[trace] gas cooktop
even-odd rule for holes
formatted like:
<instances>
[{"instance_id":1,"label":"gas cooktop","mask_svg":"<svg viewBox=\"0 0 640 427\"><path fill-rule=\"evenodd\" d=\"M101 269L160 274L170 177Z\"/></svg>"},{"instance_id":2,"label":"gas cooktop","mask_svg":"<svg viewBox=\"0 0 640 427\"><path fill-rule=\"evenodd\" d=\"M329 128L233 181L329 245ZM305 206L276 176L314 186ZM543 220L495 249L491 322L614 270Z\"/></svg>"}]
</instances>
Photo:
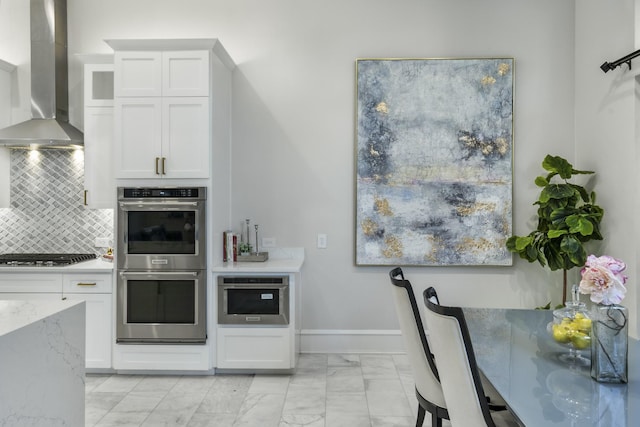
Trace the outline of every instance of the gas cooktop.
<instances>
[{"instance_id":1,"label":"gas cooktop","mask_svg":"<svg viewBox=\"0 0 640 427\"><path fill-rule=\"evenodd\" d=\"M0 254L0 266L61 266L73 264L97 258L95 254L56 254L34 253L15 253L13 254Z\"/></svg>"}]
</instances>

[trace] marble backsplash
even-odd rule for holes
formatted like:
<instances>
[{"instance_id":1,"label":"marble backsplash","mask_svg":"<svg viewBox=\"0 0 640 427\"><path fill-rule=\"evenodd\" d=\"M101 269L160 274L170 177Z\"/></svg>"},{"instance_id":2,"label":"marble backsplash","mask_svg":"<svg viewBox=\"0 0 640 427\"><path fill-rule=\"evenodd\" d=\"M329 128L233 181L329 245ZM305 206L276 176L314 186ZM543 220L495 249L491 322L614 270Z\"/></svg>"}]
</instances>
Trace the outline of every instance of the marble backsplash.
<instances>
[{"instance_id":1,"label":"marble backsplash","mask_svg":"<svg viewBox=\"0 0 640 427\"><path fill-rule=\"evenodd\" d=\"M83 206L84 152L69 150L44 150L34 151L17 149L10 152L10 208L0 208L0 253L42 252L47 253L104 253L104 248L96 248L94 244L97 237L106 238L113 244L114 213L113 209L89 209Z\"/></svg>"}]
</instances>

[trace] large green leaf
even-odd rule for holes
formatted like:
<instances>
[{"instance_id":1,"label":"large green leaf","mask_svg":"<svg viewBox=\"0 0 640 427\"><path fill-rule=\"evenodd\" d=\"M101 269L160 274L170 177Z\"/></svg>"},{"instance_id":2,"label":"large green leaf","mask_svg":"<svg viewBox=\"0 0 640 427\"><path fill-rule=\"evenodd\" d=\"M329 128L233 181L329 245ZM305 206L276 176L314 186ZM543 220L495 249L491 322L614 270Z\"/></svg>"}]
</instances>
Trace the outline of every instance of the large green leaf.
<instances>
[{"instance_id":1,"label":"large green leaf","mask_svg":"<svg viewBox=\"0 0 640 427\"><path fill-rule=\"evenodd\" d=\"M570 235L568 235L563 238L561 243L560 248L571 262L574 265L572 265L565 269L576 266L582 266L586 261L586 253L582 244L578 239Z\"/></svg>"},{"instance_id":2,"label":"large green leaf","mask_svg":"<svg viewBox=\"0 0 640 427\"><path fill-rule=\"evenodd\" d=\"M550 239L556 238L566 234L569 232L567 230L561 229L560 230L556 229L557 230L549 230L547 234Z\"/></svg>"},{"instance_id":3,"label":"large green leaf","mask_svg":"<svg viewBox=\"0 0 640 427\"><path fill-rule=\"evenodd\" d=\"M572 184L570 184L573 189L579 194L584 203L589 203L590 199L589 195L584 187Z\"/></svg>"},{"instance_id":4,"label":"large green leaf","mask_svg":"<svg viewBox=\"0 0 640 427\"><path fill-rule=\"evenodd\" d=\"M561 253L560 248L558 243L553 242L552 244L548 244L543 247L543 252L548 264L549 268L553 271L563 269L564 265L563 258Z\"/></svg>"},{"instance_id":5,"label":"large green leaf","mask_svg":"<svg viewBox=\"0 0 640 427\"><path fill-rule=\"evenodd\" d=\"M532 243L533 239L534 238L530 236L527 236L523 237L519 237L517 238L515 243L515 247L517 251L521 251L523 250Z\"/></svg>"},{"instance_id":6,"label":"large green leaf","mask_svg":"<svg viewBox=\"0 0 640 427\"><path fill-rule=\"evenodd\" d=\"M593 233L594 227L592 222L588 219L586 215L572 215L567 217L565 221L569 228L569 232L574 233L578 233L584 236L589 236Z\"/></svg>"},{"instance_id":7,"label":"large green leaf","mask_svg":"<svg viewBox=\"0 0 640 427\"><path fill-rule=\"evenodd\" d=\"M544 187L549 184L549 180L542 176L538 176L535 180L535 184L539 187Z\"/></svg>"},{"instance_id":8,"label":"large green leaf","mask_svg":"<svg viewBox=\"0 0 640 427\"><path fill-rule=\"evenodd\" d=\"M561 157L555 156L547 155L544 159L542 163L542 167L546 170L559 175L562 179L570 179L573 169L572 165L568 161Z\"/></svg>"},{"instance_id":9,"label":"large green leaf","mask_svg":"<svg viewBox=\"0 0 640 427\"><path fill-rule=\"evenodd\" d=\"M555 156L547 155L542 163L543 168L546 170L559 175L562 179L570 179L572 175L579 174L593 174L593 171L586 171L578 170L574 169L572 165L568 161L561 157Z\"/></svg>"},{"instance_id":10,"label":"large green leaf","mask_svg":"<svg viewBox=\"0 0 640 427\"><path fill-rule=\"evenodd\" d=\"M565 222L567 217L571 216L571 215L575 214L576 210L572 209L560 208L562 209L555 209L550 213L549 218L555 226L559 226Z\"/></svg>"},{"instance_id":11,"label":"large green leaf","mask_svg":"<svg viewBox=\"0 0 640 427\"><path fill-rule=\"evenodd\" d=\"M575 195L575 191L571 185L567 184L550 184L541 190L541 194L539 200L544 203L550 199L564 199L569 198Z\"/></svg>"}]
</instances>

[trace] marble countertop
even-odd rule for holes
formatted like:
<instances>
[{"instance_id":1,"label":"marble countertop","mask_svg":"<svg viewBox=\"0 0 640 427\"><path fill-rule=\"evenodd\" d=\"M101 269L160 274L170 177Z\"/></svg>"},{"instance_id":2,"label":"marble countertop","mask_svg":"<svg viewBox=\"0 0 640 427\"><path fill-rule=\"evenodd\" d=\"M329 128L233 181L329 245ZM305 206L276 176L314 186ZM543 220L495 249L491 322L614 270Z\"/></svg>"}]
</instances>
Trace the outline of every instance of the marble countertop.
<instances>
[{"instance_id":1,"label":"marble countertop","mask_svg":"<svg viewBox=\"0 0 640 427\"><path fill-rule=\"evenodd\" d=\"M218 273L299 273L304 263L304 248L279 248L279 249L269 249L269 260L262 262L245 262L221 263L214 265L213 272Z\"/></svg>"},{"instance_id":2,"label":"marble countertop","mask_svg":"<svg viewBox=\"0 0 640 427\"><path fill-rule=\"evenodd\" d=\"M39 267L19 266L0 266L0 273L46 273L50 272L57 273L110 273L114 268L114 263L100 258L93 260L85 261L75 264L64 266L43 266Z\"/></svg>"},{"instance_id":3,"label":"marble countertop","mask_svg":"<svg viewBox=\"0 0 640 427\"><path fill-rule=\"evenodd\" d=\"M17 300L7 300L9 301L0 300L0 337L15 331L78 304L84 304L84 301L70 300L31 300L27 301Z\"/></svg>"}]
</instances>

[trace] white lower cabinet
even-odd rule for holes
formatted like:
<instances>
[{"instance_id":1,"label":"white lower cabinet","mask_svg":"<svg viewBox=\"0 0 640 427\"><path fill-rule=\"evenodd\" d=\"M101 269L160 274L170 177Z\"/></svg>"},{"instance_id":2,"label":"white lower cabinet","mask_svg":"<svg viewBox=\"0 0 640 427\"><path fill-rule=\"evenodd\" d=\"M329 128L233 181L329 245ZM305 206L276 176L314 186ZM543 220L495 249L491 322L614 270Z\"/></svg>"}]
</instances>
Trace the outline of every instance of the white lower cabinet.
<instances>
[{"instance_id":1,"label":"white lower cabinet","mask_svg":"<svg viewBox=\"0 0 640 427\"><path fill-rule=\"evenodd\" d=\"M223 369L291 369L295 367L292 363L293 358L291 352L293 339L290 327L254 327L248 328L227 326L218 328L217 367Z\"/></svg>"},{"instance_id":2,"label":"white lower cabinet","mask_svg":"<svg viewBox=\"0 0 640 427\"><path fill-rule=\"evenodd\" d=\"M113 340L112 327L113 309L112 274L93 274L89 275L77 273L79 274L63 274L63 298L71 300L82 300L86 302L86 368L107 369L112 367L112 344Z\"/></svg>"},{"instance_id":3,"label":"white lower cabinet","mask_svg":"<svg viewBox=\"0 0 640 427\"><path fill-rule=\"evenodd\" d=\"M0 300L44 300L65 299L82 300L86 302L86 368L89 370L112 369L112 344L113 340L112 323L113 296L112 291L112 273L98 273L88 274L80 273L62 274L49 272L47 273L0 273Z\"/></svg>"},{"instance_id":4,"label":"white lower cabinet","mask_svg":"<svg viewBox=\"0 0 640 427\"><path fill-rule=\"evenodd\" d=\"M216 346L215 353L216 357L215 366L217 370L238 370L245 371L268 370L285 370L290 371L295 369L300 349L300 326L301 322L300 309L300 288L301 278L299 272L281 272L258 273L241 270L227 271L223 270L214 274L214 284L218 285L219 277L240 277L244 280L252 278L263 278L284 276L288 277L288 289L289 311L287 315L289 320L288 324L238 324L218 323L216 327ZM218 300L218 292L214 292L216 300L212 306L220 309L224 306L226 299L219 305ZM236 286L242 287L242 283Z\"/></svg>"}]
</instances>

